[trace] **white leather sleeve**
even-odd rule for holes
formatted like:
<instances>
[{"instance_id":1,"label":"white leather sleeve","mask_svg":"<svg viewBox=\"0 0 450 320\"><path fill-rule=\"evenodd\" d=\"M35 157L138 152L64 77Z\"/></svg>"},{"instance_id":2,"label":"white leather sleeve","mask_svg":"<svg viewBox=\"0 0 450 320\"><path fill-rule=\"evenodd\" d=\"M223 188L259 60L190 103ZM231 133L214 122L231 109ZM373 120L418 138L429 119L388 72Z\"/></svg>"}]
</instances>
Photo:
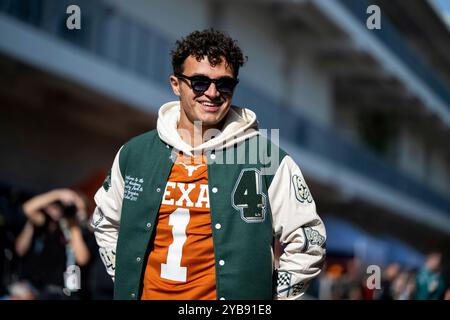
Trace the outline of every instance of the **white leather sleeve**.
<instances>
[{"instance_id":1,"label":"white leather sleeve","mask_svg":"<svg viewBox=\"0 0 450 320\"><path fill-rule=\"evenodd\" d=\"M115 256L116 248L119 232L122 205L124 190L124 180L121 173L119 165L119 159L120 149L114 160L110 173L103 184L96 193L94 198L96 206L92 219L91 224L94 229L95 238L99 248L100 255L109 275L114 279L115 275Z\"/></svg>"},{"instance_id":2,"label":"white leather sleeve","mask_svg":"<svg viewBox=\"0 0 450 320\"><path fill-rule=\"evenodd\" d=\"M325 256L325 249L326 233L324 225L317 213L315 204L299 167L290 156L285 156L276 172L268 191L270 204L272 213L274 234L281 244L282 250L279 260L275 299L298 299L304 293L312 279L319 275Z\"/></svg>"}]
</instances>

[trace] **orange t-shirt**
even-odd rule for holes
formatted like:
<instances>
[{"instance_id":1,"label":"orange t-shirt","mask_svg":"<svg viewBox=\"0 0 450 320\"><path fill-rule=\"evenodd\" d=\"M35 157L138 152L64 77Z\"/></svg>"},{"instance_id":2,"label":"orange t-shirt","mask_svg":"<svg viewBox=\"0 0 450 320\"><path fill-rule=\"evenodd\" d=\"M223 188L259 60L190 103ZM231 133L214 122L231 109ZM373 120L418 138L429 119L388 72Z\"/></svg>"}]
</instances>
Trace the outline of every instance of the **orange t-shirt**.
<instances>
[{"instance_id":1,"label":"orange t-shirt","mask_svg":"<svg viewBox=\"0 0 450 320\"><path fill-rule=\"evenodd\" d=\"M215 266L208 189L207 165L204 156L194 157L179 155L173 167L165 189L158 217L154 240L148 258L143 283L143 290L141 299L174 300L216 300L216 285Z\"/></svg>"}]
</instances>

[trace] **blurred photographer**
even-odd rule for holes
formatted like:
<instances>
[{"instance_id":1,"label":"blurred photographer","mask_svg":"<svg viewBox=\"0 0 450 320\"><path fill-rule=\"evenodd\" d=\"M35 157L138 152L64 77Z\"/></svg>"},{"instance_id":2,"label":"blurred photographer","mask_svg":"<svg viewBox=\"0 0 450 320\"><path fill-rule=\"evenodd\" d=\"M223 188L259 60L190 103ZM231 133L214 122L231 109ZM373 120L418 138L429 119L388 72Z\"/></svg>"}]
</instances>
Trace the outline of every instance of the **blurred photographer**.
<instances>
[{"instance_id":1,"label":"blurred photographer","mask_svg":"<svg viewBox=\"0 0 450 320\"><path fill-rule=\"evenodd\" d=\"M439 300L444 299L445 292L446 288L446 280L443 273L443 261L442 263L443 255L439 252L433 252L428 255L426 259L425 264L422 268L418 273L416 277L416 287L415 300Z\"/></svg>"},{"instance_id":2,"label":"blurred photographer","mask_svg":"<svg viewBox=\"0 0 450 320\"><path fill-rule=\"evenodd\" d=\"M23 212L27 219L24 227L16 240L15 249L18 256L22 258L22 266L19 274L21 279L28 280L39 293L36 299L64 299L71 295L71 291L77 291L77 275L75 271L89 262L90 253L82 234L82 223L87 219L85 203L79 194L69 189L57 189L52 191L36 196L24 203L22 207ZM67 274L67 270L75 270L73 274Z\"/></svg>"}]
</instances>

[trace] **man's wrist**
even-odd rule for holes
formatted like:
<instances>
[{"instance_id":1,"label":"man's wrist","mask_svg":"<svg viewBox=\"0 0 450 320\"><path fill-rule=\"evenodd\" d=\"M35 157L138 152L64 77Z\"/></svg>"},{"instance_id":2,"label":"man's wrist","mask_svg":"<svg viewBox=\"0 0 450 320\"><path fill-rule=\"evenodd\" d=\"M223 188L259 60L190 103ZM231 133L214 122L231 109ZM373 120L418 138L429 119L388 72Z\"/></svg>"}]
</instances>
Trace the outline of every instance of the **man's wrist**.
<instances>
[{"instance_id":1,"label":"man's wrist","mask_svg":"<svg viewBox=\"0 0 450 320\"><path fill-rule=\"evenodd\" d=\"M76 233L80 233L81 231L80 226L75 222L70 223L69 221L68 226L69 231L73 234Z\"/></svg>"}]
</instances>

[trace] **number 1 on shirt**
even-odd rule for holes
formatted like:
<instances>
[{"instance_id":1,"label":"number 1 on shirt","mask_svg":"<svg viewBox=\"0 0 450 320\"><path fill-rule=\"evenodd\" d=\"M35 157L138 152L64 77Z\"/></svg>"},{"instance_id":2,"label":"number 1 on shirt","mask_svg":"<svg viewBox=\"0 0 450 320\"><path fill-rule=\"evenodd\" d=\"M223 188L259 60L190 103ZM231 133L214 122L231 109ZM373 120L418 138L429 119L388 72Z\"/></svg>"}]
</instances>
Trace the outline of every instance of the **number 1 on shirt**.
<instances>
[{"instance_id":1,"label":"number 1 on shirt","mask_svg":"<svg viewBox=\"0 0 450 320\"><path fill-rule=\"evenodd\" d=\"M187 267L181 267L182 252L183 246L186 241L186 229L190 219L189 209L183 208L179 208L169 215L169 223L172 227L173 243L169 246L166 264L161 264L161 278L175 281L186 282L187 278Z\"/></svg>"}]
</instances>

